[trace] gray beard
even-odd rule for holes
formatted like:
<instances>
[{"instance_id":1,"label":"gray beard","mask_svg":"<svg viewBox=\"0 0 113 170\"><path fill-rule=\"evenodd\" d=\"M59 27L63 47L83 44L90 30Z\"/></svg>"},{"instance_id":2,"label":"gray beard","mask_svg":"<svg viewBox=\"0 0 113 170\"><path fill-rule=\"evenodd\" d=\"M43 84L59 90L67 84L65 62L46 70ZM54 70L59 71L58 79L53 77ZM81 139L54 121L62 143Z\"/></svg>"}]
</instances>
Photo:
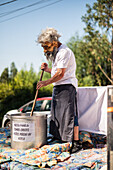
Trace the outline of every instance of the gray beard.
<instances>
[{"instance_id":1,"label":"gray beard","mask_svg":"<svg viewBox=\"0 0 113 170\"><path fill-rule=\"evenodd\" d=\"M56 55L58 51L58 48L56 47L55 46L52 52L47 52L43 54L46 56L46 57L48 61L52 61L52 63L55 59Z\"/></svg>"}]
</instances>

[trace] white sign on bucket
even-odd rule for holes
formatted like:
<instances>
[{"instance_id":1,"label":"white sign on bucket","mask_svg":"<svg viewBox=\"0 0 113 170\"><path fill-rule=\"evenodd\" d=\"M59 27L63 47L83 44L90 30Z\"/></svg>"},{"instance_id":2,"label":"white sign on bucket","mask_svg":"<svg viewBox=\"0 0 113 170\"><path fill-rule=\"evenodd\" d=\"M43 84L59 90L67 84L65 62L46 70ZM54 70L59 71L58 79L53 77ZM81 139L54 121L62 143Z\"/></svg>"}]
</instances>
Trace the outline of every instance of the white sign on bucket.
<instances>
[{"instance_id":1,"label":"white sign on bucket","mask_svg":"<svg viewBox=\"0 0 113 170\"><path fill-rule=\"evenodd\" d=\"M12 121L13 136L13 141L20 142L30 142L35 141L35 122L22 122Z\"/></svg>"}]
</instances>

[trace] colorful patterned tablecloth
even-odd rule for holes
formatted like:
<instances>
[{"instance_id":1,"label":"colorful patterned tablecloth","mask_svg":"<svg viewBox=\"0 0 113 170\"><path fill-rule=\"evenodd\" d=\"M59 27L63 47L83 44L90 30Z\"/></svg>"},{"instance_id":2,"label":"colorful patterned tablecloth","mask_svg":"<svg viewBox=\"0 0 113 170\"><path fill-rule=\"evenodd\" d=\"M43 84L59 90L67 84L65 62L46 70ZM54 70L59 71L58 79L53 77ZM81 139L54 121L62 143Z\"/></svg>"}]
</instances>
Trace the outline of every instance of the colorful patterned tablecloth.
<instances>
[{"instance_id":1,"label":"colorful patterned tablecloth","mask_svg":"<svg viewBox=\"0 0 113 170\"><path fill-rule=\"evenodd\" d=\"M23 170L44 169L50 169L73 170L82 169L87 170L92 169L94 170L99 169L105 165L106 165L107 160L106 137L102 135L95 134L87 132L80 132L80 139L83 145L84 149L75 154L71 154L68 152L72 145L71 143L63 143L56 141L53 142L40 148L33 148L26 150L16 150L11 148L11 143L10 130L6 128L0 128L0 169L7 170L18 170L22 169Z\"/></svg>"}]
</instances>

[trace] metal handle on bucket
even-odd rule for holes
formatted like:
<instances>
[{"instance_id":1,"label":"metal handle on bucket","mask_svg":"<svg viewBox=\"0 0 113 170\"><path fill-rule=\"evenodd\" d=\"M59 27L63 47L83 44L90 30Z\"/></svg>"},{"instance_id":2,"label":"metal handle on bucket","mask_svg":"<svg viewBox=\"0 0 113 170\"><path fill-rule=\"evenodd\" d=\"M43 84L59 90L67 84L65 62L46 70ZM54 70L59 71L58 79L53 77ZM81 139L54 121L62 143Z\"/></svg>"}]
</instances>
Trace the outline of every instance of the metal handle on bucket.
<instances>
[{"instance_id":1,"label":"metal handle on bucket","mask_svg":"<svg viewBox=\"0 0 113 170\"><path fill-rule=\"evenodd\" d=\"M38 91L37 89L35 96L34 102L32 108L30 116L33 116L33 112L36 102L36 100L38 95ZM44 70L43 69L41 73L40 80L38 81L42 81L42 77L43 77Z\"/></svg>"}]
</instances>

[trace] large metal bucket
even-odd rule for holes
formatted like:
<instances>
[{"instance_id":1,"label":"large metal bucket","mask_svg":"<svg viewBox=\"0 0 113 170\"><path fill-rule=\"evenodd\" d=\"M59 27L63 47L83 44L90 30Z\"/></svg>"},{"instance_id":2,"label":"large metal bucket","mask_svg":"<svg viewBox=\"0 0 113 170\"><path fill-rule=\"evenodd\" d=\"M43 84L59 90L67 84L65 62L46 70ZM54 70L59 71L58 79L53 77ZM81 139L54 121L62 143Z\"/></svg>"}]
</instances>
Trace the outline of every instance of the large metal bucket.
<instances>
[{"instance_id":1,"label":"large metal bucket","mask_svg":"<svg viewBox=\"0 0 113 170\"><path fill-rule=\"evenodd\" d=\"M33 113L33 117L32 115L31 117L29 113L23 113L21 114L15 114L11 116L11 147L15 149L27 149L34 148L32 147L38 148L42 146L47 143L47 116L46 114L38 113Z\"/></svg>"}]
</instances>

